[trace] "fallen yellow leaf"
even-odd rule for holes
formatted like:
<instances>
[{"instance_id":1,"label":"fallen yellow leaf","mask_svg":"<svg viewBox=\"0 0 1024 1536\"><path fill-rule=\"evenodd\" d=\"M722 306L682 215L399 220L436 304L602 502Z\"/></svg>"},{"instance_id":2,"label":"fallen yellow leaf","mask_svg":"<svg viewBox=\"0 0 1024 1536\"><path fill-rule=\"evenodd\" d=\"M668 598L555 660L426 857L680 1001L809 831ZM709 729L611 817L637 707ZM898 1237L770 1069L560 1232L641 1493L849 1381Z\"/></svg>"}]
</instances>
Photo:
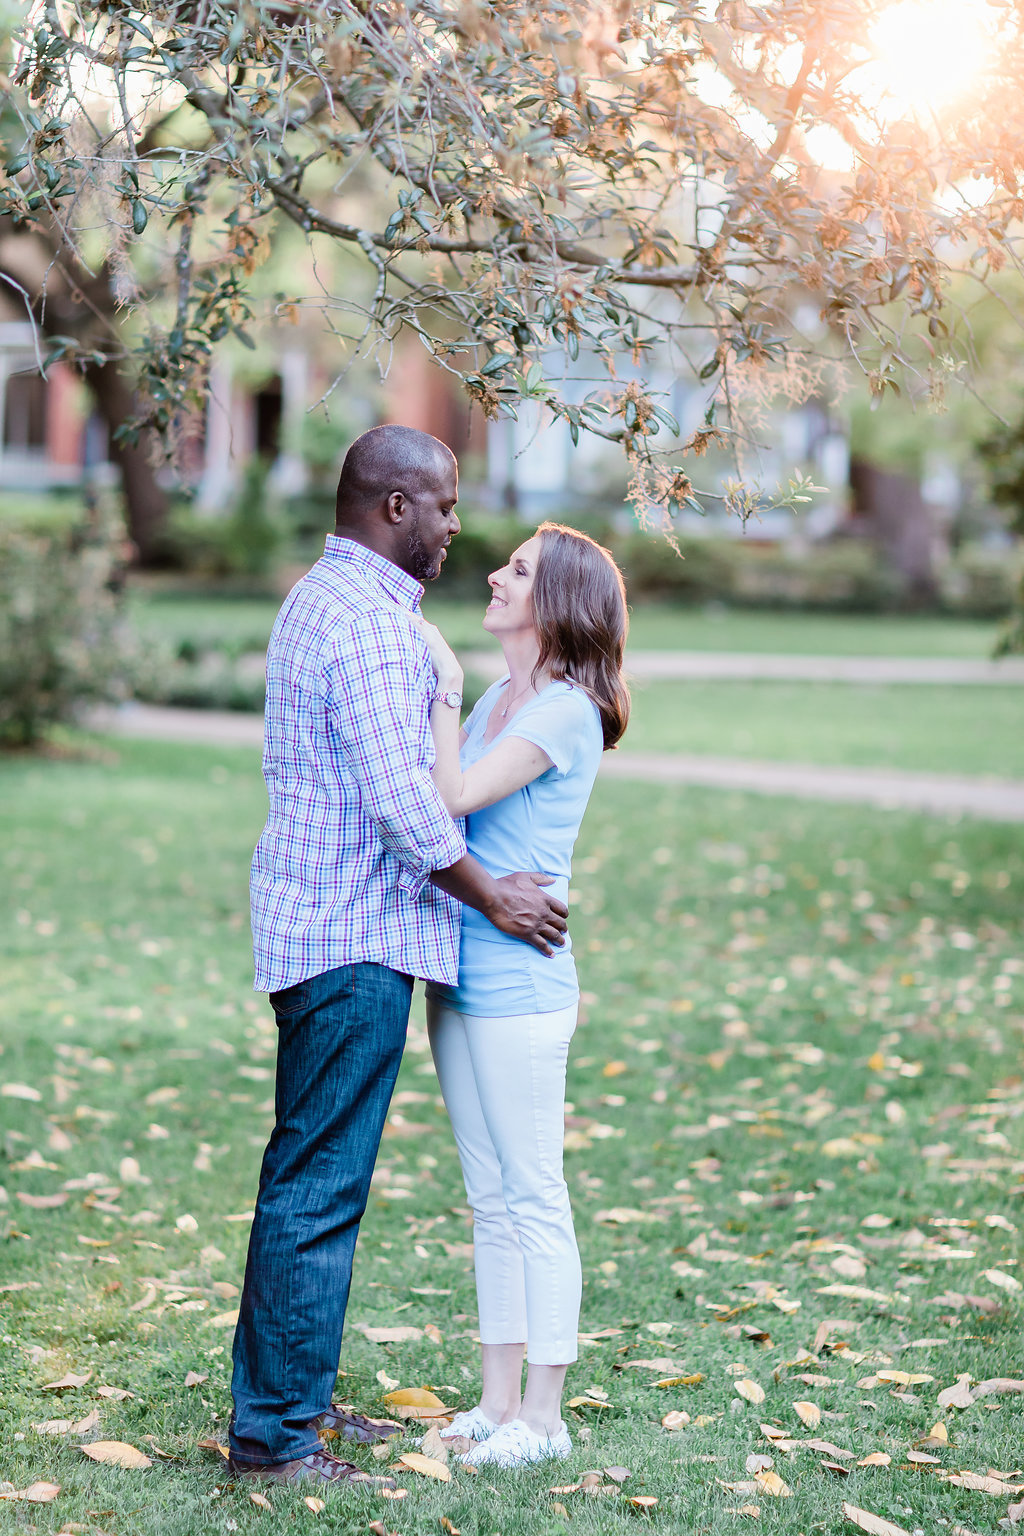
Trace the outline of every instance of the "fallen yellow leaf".
<instances>
[{"instance_id":1,"label":"fallen yellow leaf","mask_svg":"<svg viewBox=\"0 0 1024 1536\"><path fill-rule=\"evenodd\" d=\"M798 1400L793 1403L793 1408L797 1415L806 1426L813 1429L817 1427L821 1419L821 1409L816 1403L804 1400Z\"/></svg>"},{"instance_id":2,"label":"fallen yellow leaf","mask_svg":"<svg viewBox=\"0 0 1024 1536\"><path fill-rule=\"evenodd\" d=\"M78 1421L63 1419L48 1420L38 1423L33 1423L31 1427L37 1433L46 1435L85 1434L94 1428L99 1422L99 1410L93 1409L86 1417Z\"/></svg>"},{"instance_id":3,"label":"fallen yellow leaf","mask_svg":"<svg viewBox=\"0 0 1024 1536\"><path fill-rule=\"evenodd\" d=\"M83 1374L78 1374L70 1372L58 1380L45 1384L40 1390L54 1391L77 1388L87 1383L91 1378L93 1373L90 1371Z\"/></svg>"},{"instance_id":4,"label":"fallen yellow leaf","mask_svg":"<svg viewBox=\"0 0 1024 1536\"><path fill-rule=\"evenodd\" d=\"M153 1465L149 1457L132 1445L118 1441L98 1441L91 1444L78 1447L89 1458L100 1463L119 1466L128 1469L144 1469Z\"/></svg>"},{"instance_id":5,"label":"fallen yellow leaf","mask_svg":"<svg viewBox=\"0 0 1024 1536\"><path fill-rule=\"evenodd\" d=\"M891 1464L891 1455L880 1451L871 1453L856 1463L859 1467L879 1466L887 1466Z\"/></svg>"},{"instance_id":6,"label":"fallen yellow leaf","mask_svg":"<svg viewBox=\"0 0 1024 1536\"><path fill-rule=\"evenodd\" d=\"M756 1406L765 1400L765 1393L758 1383L749 1378L741 1378L734 1382L735 1391L747 1401Z\"/></svg>"},{"instance_id":7,"label":"fallen yellow leaf","mask_svg":"<svg viewBox=\"0 0 1024 1536\"><path fill-rule=\"evenodd\" d=\"M451 1410L432 1392L424 1388L405 1388L386 1394L383 1400L388 1404L397 1417L404 1419L426 1419L446 1416Z\"/></svg>"},{"instance_id":8,"label":"fallen yellow leaf","mask_svg":"<svg viewBox=\"0 0 1024 1536\"><path fill-rule=\"evenodd\" d=\"M661 1425L668 1430L674 1431L683 1427L691 1422L689 1414L684 1411L672 1410L661 1419Z\"/></svg>"},{"instance_id":9,"label":"fallen yellow leaf","mask_svg":"<svg viewBox=\"0 0 1024 1536\"><path fill-rule=\"evenodd\" d=\"M0 1487L0 1499L13 1501L18 1500L34 1503L45 1503L52 1502L59 1494L61 1485L40 1480L33 1483L23 1490L12 1488Z\"/></svg>"},{"instance_id":10,"label":"fallen yellow leaf","mask_svg":"<svg viewBox=\"0 0 1024 1536\"><path fill-rule=\"evenodd\" d=\"M359 1325L358 1329L370 1342L379 1344L409 1342L423 1337L423 1329L411 1325L401 1326L393 1328L381 1328L364 1325Z\"/></svg>"},{"instance_id":11,"label":"fallen yellow leaf","mask_svg":"<svg viewBox=\"0 0 1024 1536\"><path fill-rule=\"evenodd\" d=\"M607 1062L602 1071L602 1076L610 1078L624 1074L628 1069L627 1063L619 1060L615 1060Z\"/></svg>"},{"instance_id":12,"label":"fallen yellow leaf","mask_svg":"<svg viewBox=\"0 0 1024 1536\"><path fill-rule=\"evenodd\" d=\"M604 1409L612 1406L609 1402L585 1395L580 1395L569 1400L568 1405L571 1408L578 1408L583 1407L600 1409Z\"/></svg>"},{"instance_id":13,"label":"fallen yellow leaf","mask_svg":"<svg viewBox=\"0 0 1024 1536\"><path fill-rule=\"evenodd\" d=\"M931 1428L928 1435L930 1439L948 1442L948 1432L946 1424L941 1421L937 1421Z\"/></svg>"},{"instance_id":14,"label":"fallen yellow leaf","mask_svg":"<svg viewBox=\"0 0 1024 1536\"><path fill-rule=\"evenodd\" d=\"M910 1373L898 1370L879 1370L877 1374L878 1380L884 1383L908 1386L931 1383L936 1379L927 1373Z\"/></svg>"},{"instance_id":15,"label":"fallen yellow leaf","mask_svg":"<svg viewBox=\"0 0 1024 1536\"><path fill-rule=\"evenodd\" d=\"M215 1315L206 1320L206 1326L210 1327L221 1328L233 1327L237 1324L239 1313L238 1309L221 1313Z\"/></svg>"},{"instance_id":16,"label":"fallen yellow leaf","mask_svg":"<svg viewBox=\"0 0 1024 1536\"><path fill-rule=\"evenodd\" d=\"M977 1474L967 1470L954 1474L946 1474L943 1480L955 1486L1003 1497L1024 1491L1024 1484L1006 1482L1002 1479L994 1476Z\"/></svg>"},{"instance_id":17,"label":"fallen yellow leaf","mask_svg":"<svg viewBox=\"0 0 1024 1536\"><path fill-rule=\"evenodd\" d=\"M398 1457L397 1466L443 1482L451 1481L451 1474L446 1464L417 1452L407 1452Z\"/></svg>"},{"instance_id":18,"label":"fallen yellow leaf","mask_svg":"<svg viewBox=\"0 0 1024 1536\"><path fill-rule=\"evenodd\" d=\"M945 1408L953 1407L964 1408L971 1406L973 1400L970 1384L971 1376L967 1373L962 1373L952 1386L941 1391L937 1397L938 1406Z\"/></svg>"},{"instance_id":19,"label":"fallen yellow leaf","mask_svg":"<svg viewBox=\"0 0 1024 1536\"><path fill-rule=\"evenodd\" d=\"M756 1474L754 1481L764 1492L776 1497L792 1497L792 1491L780 1476L772 1470L766 1470Z\"/></svg>"},{"instance_id":20,"label":"fallen yellow leaf","mask_svg":"<svg viewBox=\"0 0 1024 1536\"><path fill-rule=\"evenodd\" d=\"M659 1501L657 1497L649 1495L637 1495L629 1498L629 1505L633 1508L644 1511L651 1510L656 1507Z\"/></svg>"},{"instance_id":21,"label":"fallen yellow leaf","mask_svg":"<svg viewBox=\"0 0 1024 1536\"><path fill-rule=\"evenodd\" d=\"M271 1510L273 1506L268 1498L263 1494L259 1492L250 1492L249 1496L250 1502L260 1509Z\"/></svg>"},{"instance_id":22,"label":"fallen yellow leaf","mask_svg":"<svg viewBox=\"0 0 1024 1536\"><path fill-rule=\"evenodd\" d=\"M905 1529L882 1517L843 1501L842 1510L847 1519L870 1536L909 1536Z\"/></svg>"},{"instance_id":23,"label":"fallen yellow leaf","mask_svg":"<svg viewBox=\"0 0 1024 1536\"><path fill-rule=\"evenodd\" d=\"M304 1504L315 1514L319 1514L325 1509L326 1505L324 1500L315 1496L306 1496L303 1500Z\"/></svg>"}]
</instances>

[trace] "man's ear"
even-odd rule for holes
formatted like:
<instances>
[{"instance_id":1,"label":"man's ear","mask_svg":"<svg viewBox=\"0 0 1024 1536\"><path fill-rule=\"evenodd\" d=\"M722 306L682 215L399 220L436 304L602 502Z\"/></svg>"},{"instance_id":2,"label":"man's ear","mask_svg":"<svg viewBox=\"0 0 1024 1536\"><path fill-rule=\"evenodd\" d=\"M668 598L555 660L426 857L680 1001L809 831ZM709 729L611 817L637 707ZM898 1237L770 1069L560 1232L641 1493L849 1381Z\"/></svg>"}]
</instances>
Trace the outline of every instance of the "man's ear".
<instances>
[{"instance_id":1,"label":"man's ear","mask_svg":"<svg viewBox=\"0 0 1024 1536\"><path fill-rule=\"evenodd\" d=\"M405 495L400 491L394 491L389 496L386 503L387 519L393 524L399 524L402 520L407 505Z\"/></svg>"}]
</instances>

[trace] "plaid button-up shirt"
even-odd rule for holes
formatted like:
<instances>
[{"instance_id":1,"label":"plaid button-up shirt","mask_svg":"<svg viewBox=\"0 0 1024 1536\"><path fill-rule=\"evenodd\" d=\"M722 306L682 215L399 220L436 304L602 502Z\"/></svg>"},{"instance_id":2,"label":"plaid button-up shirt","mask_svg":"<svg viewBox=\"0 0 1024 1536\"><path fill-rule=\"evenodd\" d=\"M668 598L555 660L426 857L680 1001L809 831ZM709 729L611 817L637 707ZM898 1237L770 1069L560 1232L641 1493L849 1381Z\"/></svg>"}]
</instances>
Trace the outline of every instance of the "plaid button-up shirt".
<instances>
[{"instance_id":1,"label":"plaid button-up shirt","mask_svg":"<svg viewBox=\"0 0 1024 1536\"><path fill-rule=\"evenodd\" d=\"M255 852L250 878L256 991L277 991L342 964L371 961L416 976L454 984L458 967L459 903L427 882L433 869L449 867L465 853L465 843L429 776L434 754L429 725L429 698L436 684L426 647L408 620L421 601L422 587L393 563L354 541L328 536L324 555L291 592L275 623L268 651L263 769L270 800L269 816Z\"/></svg>"}]
</instances>

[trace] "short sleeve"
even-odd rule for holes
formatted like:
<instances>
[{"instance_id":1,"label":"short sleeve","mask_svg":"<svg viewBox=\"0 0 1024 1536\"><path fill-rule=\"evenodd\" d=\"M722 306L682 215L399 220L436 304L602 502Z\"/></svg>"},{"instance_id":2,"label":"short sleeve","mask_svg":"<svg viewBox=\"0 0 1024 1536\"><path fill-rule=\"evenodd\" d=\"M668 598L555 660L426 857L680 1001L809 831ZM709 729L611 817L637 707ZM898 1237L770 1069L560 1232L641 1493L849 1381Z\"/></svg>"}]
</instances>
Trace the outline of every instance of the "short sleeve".
<instances>
[{"instance_id":1,"label":"short sleeve","mask_svg":"<svg viewBox=\"0 0 1024 1536\"><path fill-rule=\"evenodd\" d=\"M520 712L508 728L508 735L531 741L545 752L560 775L564 775L586 755L594 741L595 731L599 732L596 707L581 688L568 686L541 697L527 709Z\"/></svg>"}]
</instances>

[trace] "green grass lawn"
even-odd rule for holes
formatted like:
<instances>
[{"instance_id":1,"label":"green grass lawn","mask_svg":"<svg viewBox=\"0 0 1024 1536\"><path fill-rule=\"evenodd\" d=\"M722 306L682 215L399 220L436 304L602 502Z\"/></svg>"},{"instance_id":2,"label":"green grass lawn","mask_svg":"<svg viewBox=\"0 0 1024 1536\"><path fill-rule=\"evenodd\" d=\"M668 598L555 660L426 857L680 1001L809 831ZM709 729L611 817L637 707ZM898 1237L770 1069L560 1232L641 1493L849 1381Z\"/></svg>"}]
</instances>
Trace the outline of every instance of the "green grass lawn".
<instances>
[{"instance_id":1,"label":"green grass lawn","mask_svg":"<svg viewBox=\"0 0 1024 1536\"><path fill-rule=\"evenodd\" d=\"M914 685L878 686L776 682L658 681L633 684L634 711L622 750L676 752L823 764L888 767L934 772L1024 776L1024 689L1004 686Z\"/></svg>"},{"instance_id":2,"label":"green grass lawn","mask_svg":"<svg viewBox=\"0 0 1024 1536\"><path fill-rule=\"evenodd\" d=\"M636 649L690 650L768 653L969 658L984 659L991 653L997 630L995 623L936 617L786 613L648 604L633 608L630 643ZM139 583L133 590L132 613L146 632L176 642L186 638L199 643L265 644L279 605L276 600L180 596ZM479 627L488 596L482 592L479 602L446 600L442 581L428 590L423 609L457 648L492 648L496 643Z\"/></svg>"},{"instance_id":3,"label":"green grass lawn","mask_svg":"<svg viewBox=\"0 0 1024 1536\"><path fill-rule=\"evenodd\" d=\"M297 1489L272 1491L273 1515L256 1507L200 1442L225 1440L231 1325L273 1087L274 1029L265 1001L250 994L245 867L266 805L254 753L117 741L91 761L0 760L0 867L11 916L3 985L3 1186L0 1298L0 1475L21 1490L39 1478L62 1485L53 1505L4 1504L11 1530L185 1536L278 1529L364 1533L372 1520L405 1536L437 1536L442 1516L466 1536L590 1533L741 1531L754 1504L767 1531L839 1533L843 1498L912 1530L992 1530L1010 1501L944 1481L944 1473L1021 1467L1020 1398L994 1392L961 1409L940 1409L936 1396L965 1372L974 1380L1021 1376L1024 986L1021 840L1013 827L616 783L599 785L577 852L572 917L585 1003L570 1067L568 1169L586 1275L581 1356L569 1392L606 1405L571 1409L572 1462L523 1474L456 1474L447 1486L406 1473L404 1502L351 1493L314 1515ZM338 1396L380 1410L384 1379L432 1388L454 1407L475 1400L474 1300L464 1197L418 1009L361 1238ZM154 1460L145 1472L95 1466L77 1447L97 1439L128 1441ZM631 1471L620 1493L548 1492L612 1465ZM749 1456L771 1456L792 1497L772 1496L746 1467ZM358 1331L362 1324L428 1329L405 1344L373 1345ZM94 1426L47 1436L32 1425L95 1413ZM794 1402L820 1410L818 1428L804 1428ZM89 1378L76 1388L43 1390L70 1372ZM736 1391L745 1379L765 1393L756 1405ZM640 1494L660 1501L649 1515L628 1502ZM907 1461L921 1439L936 1463ZM891 1462L859 1468L876 1451Z\"/></svg>"}]
</instances>

